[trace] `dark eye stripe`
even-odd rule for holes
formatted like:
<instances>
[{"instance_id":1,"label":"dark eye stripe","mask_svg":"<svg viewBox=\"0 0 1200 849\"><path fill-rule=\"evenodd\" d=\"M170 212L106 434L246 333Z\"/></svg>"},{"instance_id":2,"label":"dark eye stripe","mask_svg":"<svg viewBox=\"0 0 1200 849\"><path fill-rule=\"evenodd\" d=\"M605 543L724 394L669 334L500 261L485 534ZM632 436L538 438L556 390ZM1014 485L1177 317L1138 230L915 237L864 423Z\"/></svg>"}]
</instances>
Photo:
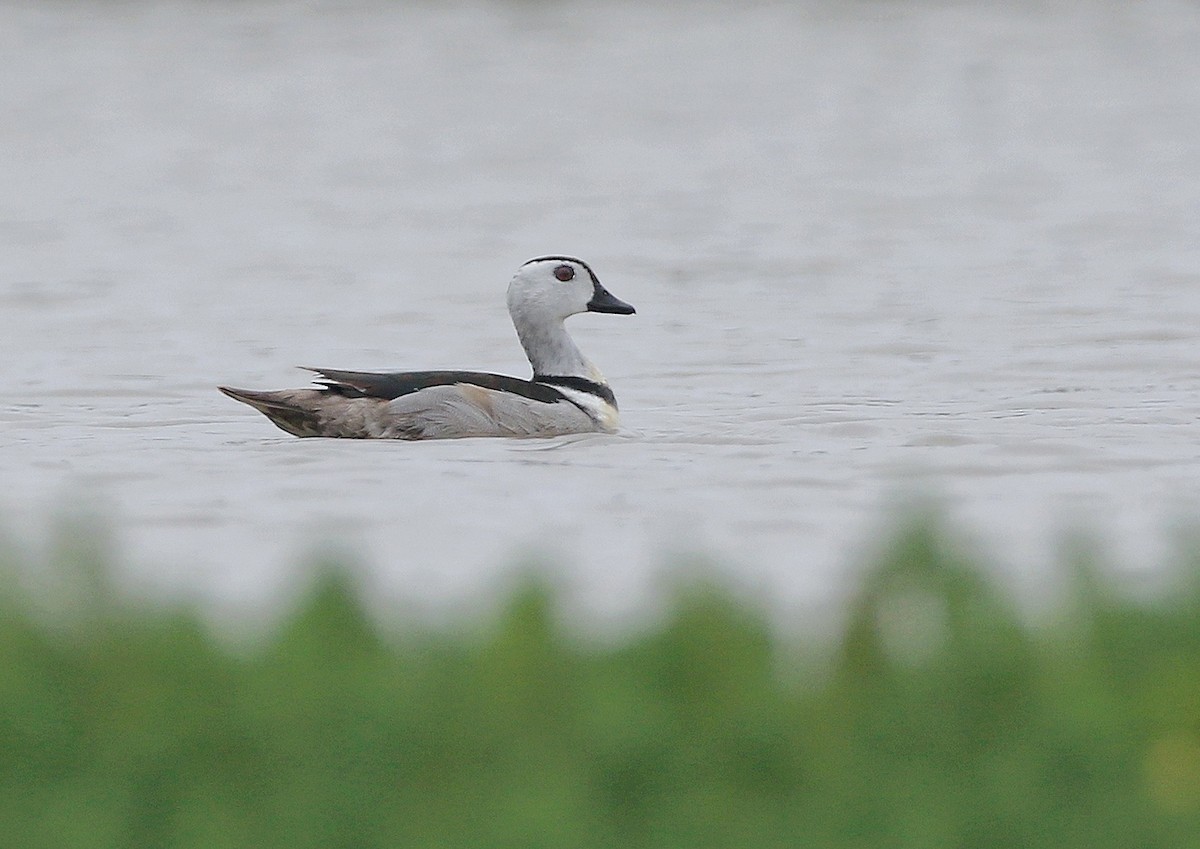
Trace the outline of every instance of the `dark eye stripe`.
<instances>
[{"instance_id":1,"label":"dark eye stripe","mask_svg":"<svg viewBox=\"0 0 1200 849\"><path fill-rule=\"evenodd\" d=\"M554 270L554 275L559 281L566 282L572 280L576 274L574 270L570 265L558 265Z\"/></svg>"}]
</instances>

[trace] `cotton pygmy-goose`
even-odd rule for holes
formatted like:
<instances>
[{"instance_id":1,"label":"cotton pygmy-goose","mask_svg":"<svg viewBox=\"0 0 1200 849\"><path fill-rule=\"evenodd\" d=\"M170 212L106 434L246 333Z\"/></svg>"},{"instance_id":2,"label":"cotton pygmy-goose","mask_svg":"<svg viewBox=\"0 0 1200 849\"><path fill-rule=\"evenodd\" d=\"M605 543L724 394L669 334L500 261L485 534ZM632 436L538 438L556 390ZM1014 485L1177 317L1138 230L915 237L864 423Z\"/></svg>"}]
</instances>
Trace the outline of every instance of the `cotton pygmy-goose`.
<instances>
[{"instance_id":1,"label":"cotton pygmy-goose","mask_svg":"<svg viewBox=\"0 0 1200 849\"><path fill-rule=\"evenodd\" d=\"M435 371L375 373L315 368L317 388L273 391L257 391L218 387L227 395L260 411L282 430L300 437L390 438L406 440L492 436L513 437L548 437L587 432L615 432L619 421L615 396L599 370L584 357L564 328L564 319L580 312L634 314L635 308L608 293L586 262L570 257L545 255L522 264L507 289L507 304L516 332L533 368L533 379L467 371Z\"/></svg>"}]
</instances>

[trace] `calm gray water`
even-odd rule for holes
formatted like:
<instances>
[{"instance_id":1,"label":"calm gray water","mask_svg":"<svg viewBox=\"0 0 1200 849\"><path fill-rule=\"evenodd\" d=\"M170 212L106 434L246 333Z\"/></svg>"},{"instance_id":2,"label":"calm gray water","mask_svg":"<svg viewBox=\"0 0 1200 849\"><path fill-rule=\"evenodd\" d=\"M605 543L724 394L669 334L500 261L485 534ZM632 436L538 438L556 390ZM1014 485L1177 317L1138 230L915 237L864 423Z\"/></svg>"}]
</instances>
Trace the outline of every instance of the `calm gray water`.
<instances>
[{"instance_id":1,"label":"calm gray water","mask_svg":"<svg viewBox=\"0 0 1200 849\"><path fill-rule=\"evenodd\" d=\"M482 598L529 551L560 559L562 580L593 610L635 607L672 553L703 551L753 591L806 611L840 598L890 509L915 493L933 493L1023 586L1036 586L1064 527L1090 527L1134 566L1155 562L1175 520L1200 517L1200 7L1188 2L1019 4L802 2L737 9L711 4L485 2L431 5L365 2L9 3L0 4L0 358L0 522L34 545L53 511L87 502L112 517L135 584L146 591L185 592L252 609L287 585L302 554L329 538L362 555L379 595L425 605ZM575 337L611 380L625 413L622 434L538 442L472 440L417 444L295 440L213 390L217 382L267 389L303 385L295 364L371 369L458 367L528 374L504 307L504 289L517 264L539 253L576 253L640 314L573 318Z\"/></svg>"}]
</instances>

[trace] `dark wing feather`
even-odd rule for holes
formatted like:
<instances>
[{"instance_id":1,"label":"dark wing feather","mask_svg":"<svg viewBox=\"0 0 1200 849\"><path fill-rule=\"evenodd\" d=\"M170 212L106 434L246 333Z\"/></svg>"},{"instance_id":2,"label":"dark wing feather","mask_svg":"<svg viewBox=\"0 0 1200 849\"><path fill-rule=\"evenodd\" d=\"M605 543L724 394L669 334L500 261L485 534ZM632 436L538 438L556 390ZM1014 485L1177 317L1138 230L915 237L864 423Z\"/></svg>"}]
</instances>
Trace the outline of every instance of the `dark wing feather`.
<instances>
[{"instance_id":1,"label":"dark wing feather","mask_svg":"<svg viewBox=\"0 0 1200 849\"><path fill-rule=\"evenodd\" d=\"M470 384L490 389L517 394L540 402L553 403L565 399L564 395L550 386L504 375L456 370L380 373L314 368L305 368L321 376L317 381L327 391L348 397L368 397L391 400L432 386L462 384Z\"/></svg>"}]
</instances>

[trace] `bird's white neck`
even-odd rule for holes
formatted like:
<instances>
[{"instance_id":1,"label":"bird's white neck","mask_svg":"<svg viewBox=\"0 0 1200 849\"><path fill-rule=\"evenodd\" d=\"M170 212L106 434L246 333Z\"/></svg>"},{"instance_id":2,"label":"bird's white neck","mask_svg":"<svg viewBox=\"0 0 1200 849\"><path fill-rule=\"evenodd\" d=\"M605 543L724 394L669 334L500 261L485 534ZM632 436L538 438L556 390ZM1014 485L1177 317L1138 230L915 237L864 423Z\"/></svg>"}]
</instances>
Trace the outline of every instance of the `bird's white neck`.
<instances>
[{"instance_id":1,"label":"bird's white neck","mask_svg":"<svg viewBox=\"0 0 1200 849\"><path fill-rule=\"evenodd\" d=\"M547 322L529 322L518 320L514 322L518 336L536 375L555 376L576 376L598 381L604 380L599 372L583 355L565 329L563 321L559 319Z\"/></svg>"}]
</instances>

